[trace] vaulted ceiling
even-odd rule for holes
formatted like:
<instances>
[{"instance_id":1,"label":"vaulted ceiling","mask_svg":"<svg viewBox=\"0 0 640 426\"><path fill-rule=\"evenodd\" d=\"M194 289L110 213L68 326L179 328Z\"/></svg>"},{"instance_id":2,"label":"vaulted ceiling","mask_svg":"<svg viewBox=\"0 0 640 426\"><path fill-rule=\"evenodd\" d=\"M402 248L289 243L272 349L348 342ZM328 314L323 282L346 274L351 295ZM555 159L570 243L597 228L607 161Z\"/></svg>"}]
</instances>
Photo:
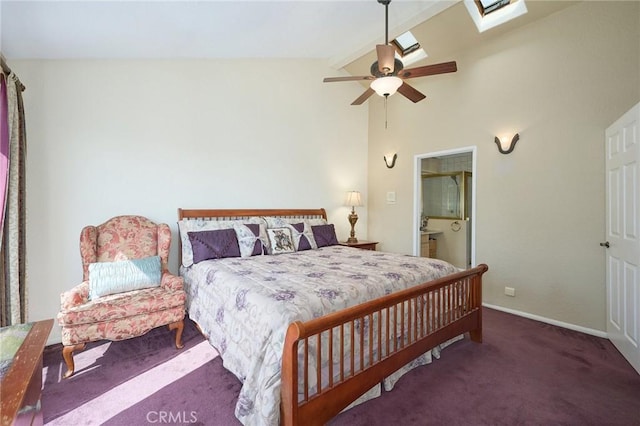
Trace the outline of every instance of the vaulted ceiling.
<instances>
[{"instance_id":1,"label":"vaulted ceiling","mask_svg":"<svg viewBox=\"0 0 640 426\"><path fill-rule=\"evenodd\" d=\"M6 59L130 58L322 58L338 69L351 63L357 68L375 60L374 45L384 41L384 7L374 0L259 1L159 1L43 1L1 0L0 5L0 48ZM429 55L424 63L437 60L460 49L532 21L567 6L572 2L531 1L527 3L529 13L495 29L480 34L459 1L431 1L393 0L389 7L389 38L394 37L407 30L412 30Z\"/></svg>"},{"instance_id":2,"label":"vaulted ceiling","mask_svg":"<svg viewBox=\"0 0 640 426\"><path fill-rule=\"evenodd\" d=\"M7 58L295 58L325 58L337 62L384 39L384 7L373 0L331 1L163 1L156 0L134 1L45 1L2 0L0 4L2 51ZM389 9L389 18L395 28L404 29L423 21L456 2L394 0Z\"/></svg>"}]
</instances>

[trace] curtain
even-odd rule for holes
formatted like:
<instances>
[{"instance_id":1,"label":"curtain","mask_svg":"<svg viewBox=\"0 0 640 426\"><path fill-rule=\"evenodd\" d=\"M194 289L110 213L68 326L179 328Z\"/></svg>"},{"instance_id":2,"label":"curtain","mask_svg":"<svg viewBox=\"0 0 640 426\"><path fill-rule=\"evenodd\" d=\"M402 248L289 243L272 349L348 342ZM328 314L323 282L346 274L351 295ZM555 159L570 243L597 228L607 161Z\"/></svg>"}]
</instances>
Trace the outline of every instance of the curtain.
<instances>
[{"instance_id":1,"label":"curtain","mask_svg":"<svg viewBox=\"0 0 640 426\"><path fill-rule=\"evenodd\" d=\"M9 144L8 111L7 86L4 74L0 76L1 80L0 93L0 195L0 236L2 235L2 229L4 222L4 216L6 204L6 197L8 181L9 151ZM0 237L0 246L1 248L1 239Z\"/></svg>"},{"instance_id":2,"label":"curtain","mask_svg":"<svg viewBox=\"0 0 640 426\"><path fill-rule=\"evenodd\" d=\"M0 105L0 192L2 217L0 223L0 327L27 322L26 256L26 246L25 163L26 151L26 131L22 93L24 87L14 73L3 74L1 78Z\"/></svg>"}]
</instances>

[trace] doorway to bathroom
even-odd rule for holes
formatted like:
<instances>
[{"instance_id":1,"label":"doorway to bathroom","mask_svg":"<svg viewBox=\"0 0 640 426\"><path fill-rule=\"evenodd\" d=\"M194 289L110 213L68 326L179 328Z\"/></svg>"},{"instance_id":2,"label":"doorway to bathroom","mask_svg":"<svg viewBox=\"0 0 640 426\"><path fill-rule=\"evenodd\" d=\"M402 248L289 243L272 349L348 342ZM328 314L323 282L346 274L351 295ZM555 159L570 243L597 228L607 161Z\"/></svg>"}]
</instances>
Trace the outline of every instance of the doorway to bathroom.
<instances>
[{"instance_id":1,"label":"doorway to bathroom","mask_svg":"<svg viewBox=\"0 0 640 426\"><path fill-rule=\"evenodd\" d=\"M415 155L414 200L414 255L437 258L447 261L460 268L468 268L475 265L476 156L476 146Z\"/></svg>"}]
</instances>

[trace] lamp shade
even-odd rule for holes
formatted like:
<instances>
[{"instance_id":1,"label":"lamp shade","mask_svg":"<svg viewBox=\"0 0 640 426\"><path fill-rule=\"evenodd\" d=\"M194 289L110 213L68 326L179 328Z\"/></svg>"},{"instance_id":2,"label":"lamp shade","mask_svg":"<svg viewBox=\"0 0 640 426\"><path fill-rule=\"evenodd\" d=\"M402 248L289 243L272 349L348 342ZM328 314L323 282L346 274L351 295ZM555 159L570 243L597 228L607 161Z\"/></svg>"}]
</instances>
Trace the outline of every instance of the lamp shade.
<instances>
[{"instance_id":1,"label":"lamp shade","mask_svg":"<svg viewBox=\"0 0 640 426\"><path fill-rule=\"evenodd\" d=\"M362 200L361 193L358 191L349 191L346 195L345 204L346 206L355 207L362 206Z\"/></svg>"},{"instance_id":2,"label":"lamp shade","mask_svg":"<svg viewBox=\"0 0 640 426\"><path fill-rule=\"evenodd\" d=\"M398 77L394 76L388 76L386 77L381 77L373 80L370 86L379 96L386 96L393 95L403 83L402 79Z\"/></svg>"}]
</instances>

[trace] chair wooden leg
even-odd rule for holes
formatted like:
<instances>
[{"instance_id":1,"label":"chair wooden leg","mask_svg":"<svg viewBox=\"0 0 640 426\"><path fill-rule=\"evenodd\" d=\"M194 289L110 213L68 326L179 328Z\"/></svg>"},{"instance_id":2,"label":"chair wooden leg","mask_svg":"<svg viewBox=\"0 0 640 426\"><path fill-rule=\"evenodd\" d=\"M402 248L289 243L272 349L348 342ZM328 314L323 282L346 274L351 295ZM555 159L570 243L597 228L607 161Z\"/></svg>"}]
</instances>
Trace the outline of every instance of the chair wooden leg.
<instances>
[{"instance_id":1,"label":"chair wooden leg","mask_svg":"<svg viewBox=\"0 0 640 426\"><path fill-rule=\"evenodd\" d=\"M80 344L64 346L63 351L63 358L67 366L67 372L63 376L64 379L71 377L74 373L75 367L73 357L73 352L77 350L84 350L85 346L85 343L80 343Z\"/></svg>"},{"instance_id":2,"label":"chair wooden leg","mask_svg":"<svg viewBox=\"0 0 640 426\"><path fill-rule=\"evenodd\" d=\"M182 338L182 334L184 327L184 320L180 320L180 321L175 322L168 325L170 331L176 329L176 333L175 344L176 348L179 349L183 348Z\"/></svg>"}]
</instances>

